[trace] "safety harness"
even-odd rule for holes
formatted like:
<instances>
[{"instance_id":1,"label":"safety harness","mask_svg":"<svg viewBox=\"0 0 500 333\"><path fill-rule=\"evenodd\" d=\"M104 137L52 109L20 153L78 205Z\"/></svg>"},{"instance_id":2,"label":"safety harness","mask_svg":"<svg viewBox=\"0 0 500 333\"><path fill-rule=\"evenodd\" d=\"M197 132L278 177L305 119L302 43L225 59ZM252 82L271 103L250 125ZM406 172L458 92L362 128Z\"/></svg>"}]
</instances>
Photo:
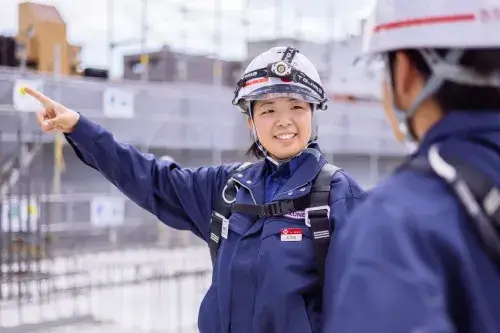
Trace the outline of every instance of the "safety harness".
<instances>
[{"instance_id":1,"label":"safety harness","mask_svg":"<svg viewBox=\"0 0 500 333\"><path fill-rule=\"evenodd\" d=\"M311 190L308 195L291 200L282 200L266 204L257 205L236 203L237 185L232 177L233 175L242 171L252 165L249 163L245 163L231 173L228 181L222 195L222 199L218 203L215 210L212 210L209 246L212 262L213 265L215 262L221 238L227 238L230 217L233 212L237 212L262 218L267 217L279 216L298 211L304 211L305 215L305 223L307 227L310 227L313 235L313 248L317 264L320 284L323 285L324 270L331 234L333 230L329 217L330 213L329 197L331 188L331 179L340 168L330 164L325 164L322 168L313 182Z\"/></svg>"},{"instance_id":2,"label":"safety harness","mask_svg":"<svg viewBox=\"0 0 500 333\"><path fill-rule=\"evenodd\" d=\"M491 179L461 159L448 157L446 159L439 155L437 146L433 146L430 150L429 156L420 156L409 160L398 169L411 169L420 172L437 176L442 179L447 183L461 203L463 207L467 212L470 218L471 226L478 238L482 247L488 254L496 265L500 268L500 190Z\"/></svg>"}]
</instances>

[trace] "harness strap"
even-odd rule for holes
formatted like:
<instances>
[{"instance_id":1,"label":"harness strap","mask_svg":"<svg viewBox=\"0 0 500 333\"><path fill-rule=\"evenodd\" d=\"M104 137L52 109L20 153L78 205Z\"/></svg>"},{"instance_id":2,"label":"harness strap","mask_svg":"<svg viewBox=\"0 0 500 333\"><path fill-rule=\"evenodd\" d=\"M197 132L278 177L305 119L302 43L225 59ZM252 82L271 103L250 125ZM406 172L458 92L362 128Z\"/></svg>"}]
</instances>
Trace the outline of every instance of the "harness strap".
<instances>
[{"instance_id":1,"label":"harness strap","mask_svg":"<svg viewBox=\"0 0 500 333\"><path fill-rule=\"evenodd\" d=\"M330 164L325 164L322 168L313 182L310 194L293 200L286 200L260 205L233 203L232 205L224 204L226 205L219 204L218 212L212 211L210 245L212 263L214 263L216 258L221 237L224 233L224 226L228 224L229 217L232 212L236 212L259 217L259 218L277 216L298 211L304 211L305 215L305 222L306 226L311 228L313 239L313 249L318 269L318 275L321 287L323 286L325 264L327 256L331 235L333 231L332 224L330 220L330 210L329 199L331 188L331 182L334 175L340 168Z\"/></svg>"},{"instance_id":2,"label":"harness strap","mask_svg":"<svg viewBox=\"0 0 500 333\"><path fill-rule=\"evenodd\" d=\"M405 163L400 169L408 168L437 176L448 184L470 217L471 224L484 249L500 268L500 190L492 180L461 159L454 157L448 157L445 159L439 156L447 166L452 168L456 176L452 179L447 179L441 176L438 170L430 162L426 156L420 156Z\"/></svg>"},{"instance_id":3,"label":"harness strap","mask_svg":"<svg viewBox=\"0 0 500 333\"><path fill-rule=\"evenodd\" d=\"M309 196L305 196L292 200L286 200L274 202L266 204L255 205L253 204L244 204L236 203L232 204L232 212L236 212L248 215L257 216L260 218L267 217L281 216L289 213L304 210L309 207L310 199L309 201Z\"/></svg>"},{"instance_id":4,"label":"harness strap","mask_svg":"<svg viewBox=\"0 0 500 333\"><path fill-rule=\"evenodd\" d=\"M289 46L288 46L283 54L282 58L281 59L282 61L286 61L287 63L291 63L291 62L295 56L299 51L293 47Z\"/></svg>"},{"instance_id":5,"label":"harness strap","mask_svg":"<svg viewBox=\"0 0 500 333\"><path fill-rule=\"evenodd\" d=\"M310 227L313 235L313 245L318 271L318 275L321 288L323 287L325 266L330 242L331 235L333 231L332 224L330 220L330 208L329 199L331 188L331 182L334 175L340 168L330 164L325 164L316 178L313 184L310 195L310 207L305 210L305 224Z\"/></svg>"},{"instance_id":6,"label":"harness strap","mask_svg":"<svg viewBox=\"0 0 500 333\"><path fill-rule=\"evenodd\" d=\"M220 245L220 241L223 234L223 228L227 227L229 218L231 214L231 206L222 198L224 198L230 202L235 200L237 192L234 188L226 186L223 191L221 200L218 201L216 208L212 212L210 222L210 238L208 239L208 243L212 264L214 264L216 259L218 250ZM252 163L246 162L231 172L228 178L228 183L229 183L233 175L246 169L252 165Z\"/></svg>"}]
</instances>

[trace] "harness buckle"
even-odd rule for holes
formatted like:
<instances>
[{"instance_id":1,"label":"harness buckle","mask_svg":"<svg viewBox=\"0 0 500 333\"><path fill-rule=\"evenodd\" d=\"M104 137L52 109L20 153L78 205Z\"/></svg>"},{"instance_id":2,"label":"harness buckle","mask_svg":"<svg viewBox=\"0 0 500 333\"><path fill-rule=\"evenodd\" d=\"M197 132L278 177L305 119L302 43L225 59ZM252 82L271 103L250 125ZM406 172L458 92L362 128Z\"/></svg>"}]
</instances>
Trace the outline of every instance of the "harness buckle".
<instances>
[{"instance_id":1,"label":"harness buckle","mask_svg":"<svg viewBox=\"0 0 500 333\"><path fill-rule=\"evenodd\" d=\"M328 205L324 205L322 206L310 207L305 209L304 211L305 217L305 222L306 226L311 227L311 223L310 221L309 214L310 212L321 211L325 210L326 212L326 217L328 218L330 214L331 209Z\"/></svg>"},{"instance_id":2,"label":"harness buckle","mask_svg":"<svg viewBox=\"0 0 500 333\"><path fill-rule=\"evenodd\" d=\"M281 215L280 213L282 209L281 210L280 203L278 202L273 202L273 203L262 205L261 204L260 211L260 217L272 216L276 216Z\"/></svg>"},{"instance_id":3,"label":"harness buckle","mask_svg":"<svg viewBox=\"0 0 500 333\"><path fill-rule=\"evenodd\" d=\"M225 220L227 220L228 219L221 214L215 211L212 211L212 221L217 222L215 223L223 224Z\"/></svg>"}]
</instances>

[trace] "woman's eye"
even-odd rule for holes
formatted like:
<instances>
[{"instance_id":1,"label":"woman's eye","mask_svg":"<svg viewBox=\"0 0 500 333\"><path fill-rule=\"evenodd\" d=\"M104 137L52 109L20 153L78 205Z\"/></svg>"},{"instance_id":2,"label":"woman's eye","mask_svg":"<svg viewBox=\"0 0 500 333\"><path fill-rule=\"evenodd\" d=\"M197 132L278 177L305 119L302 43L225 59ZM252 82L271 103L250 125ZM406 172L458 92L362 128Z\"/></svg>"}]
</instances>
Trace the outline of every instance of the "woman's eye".
<instances>
[{"instance_id":1,"label":"woman's eye","mask_svg":"<svg viewBox=\"0 0 500 333\"><path fill-rule=\"evenodd\" d=\"M304 109L304 107L299 105L297 105L292 108L295 110L300 110Z\"/></svg>"},{"instance_id":2,"label":"woman's eye","mask_svg":"<svg viewBox=\"0 0 500 333\"><path fill-rule=\"evenodd\" d=\"M269 114L274 112L274 110L266 110L261 113L262 114Z\"/></svg>"}]
</instances>

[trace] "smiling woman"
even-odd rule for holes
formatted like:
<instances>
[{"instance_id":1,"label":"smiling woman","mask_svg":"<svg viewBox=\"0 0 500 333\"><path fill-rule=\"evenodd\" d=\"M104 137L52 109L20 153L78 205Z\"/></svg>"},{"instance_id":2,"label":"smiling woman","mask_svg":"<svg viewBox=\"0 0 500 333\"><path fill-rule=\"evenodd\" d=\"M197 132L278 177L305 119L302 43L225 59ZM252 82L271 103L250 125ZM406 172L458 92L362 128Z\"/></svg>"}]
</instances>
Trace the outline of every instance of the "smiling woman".
<instances>
[{"instance_id":1,"label":"smiling woman","mask_svg":"<svg viewBox=\"0 0 500 333\"><path fill-rule=\"evenodd\" d=\"M293 48L276 47L259 55L248 65L242 78L237 85L233 104L238 105L248 118L254 141L248 152L258 158L265 158L276 165L290 160L316 141L317 137L317 126L315 120L315 110L320 109L326 109L326 98L317 69L306 57ZM291 137L276 137L284 134L295 134Z\"/></svg>"},{"instance_id":2,"label":"smiling woman","mask_svg":"<svg viewBox=\"0 0 500 333\"><path fill-rule=\"evenodd\" d=\"M255 102L252 113L253 117L248 117L248 124L251 129L255 126L258 138L262 145L269 153L271 158L275 160L285 160L296 155L306 147L311 137L312 113L312 105L304 101L293 98L283 98L283 97ZM261 151L254 143L250 149L251 153L258 157L261 156Z\"/></svg>"},{"instance_id":3,"label":"smiling woman","mask_svg":"<svg viewBox=\"0 0 500 333\"><path fill-rule=\"evenodd\" d=\"M133 201L156 216L166 225L176 229L189 230L208 243L213 264L213 282L200 306L199 329L200 333L215 332L317 333L321 331L324 268L332 232L337 224L343 224L347 214L357 205L364 193L357 183L344 171L327 163L317 144L316 110L325 108L326 101L317 70L308 59L293 48L276 47L258 56L249 66L237 84L233 104L238 105L246 116L254 141L254 153L262 160L253 164L240 163L196 168L182 168L174 160L141 153L129 144L116 141L111 133L82 115L31 89L25 91L41 102L45 109L37 113L37 119L44 132L62 131L77 155L84 163L97 170Z\"/></svg>"}]
</instances>

